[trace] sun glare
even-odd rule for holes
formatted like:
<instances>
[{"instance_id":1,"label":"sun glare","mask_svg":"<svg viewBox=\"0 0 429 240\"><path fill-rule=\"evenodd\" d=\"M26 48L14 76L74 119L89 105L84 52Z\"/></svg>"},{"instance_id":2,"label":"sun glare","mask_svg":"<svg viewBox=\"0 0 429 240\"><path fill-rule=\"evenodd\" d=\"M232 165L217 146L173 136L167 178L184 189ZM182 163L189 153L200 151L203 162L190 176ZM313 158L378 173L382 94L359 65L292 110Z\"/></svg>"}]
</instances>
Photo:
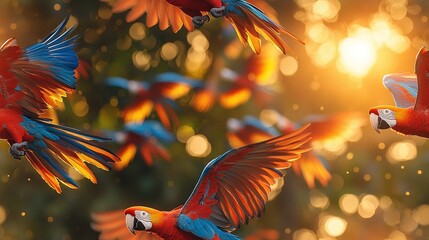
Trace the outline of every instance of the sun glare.
<instances>
[{"instance_id":1,"label":"sun glare","mask_svg":"<svg viewBox=\"0 0 429 240\"><path fill-rule=\"evenodd\" d=\"M374 64L377 56L376 49L370 30L365 28L361 28L355 32L355 34L342 40L339 45L339 51L340 57L339 57L337 66L340 71L349 74L354 77L361 78L365 76L369 71Z\"/></svg>"}]
</instances>

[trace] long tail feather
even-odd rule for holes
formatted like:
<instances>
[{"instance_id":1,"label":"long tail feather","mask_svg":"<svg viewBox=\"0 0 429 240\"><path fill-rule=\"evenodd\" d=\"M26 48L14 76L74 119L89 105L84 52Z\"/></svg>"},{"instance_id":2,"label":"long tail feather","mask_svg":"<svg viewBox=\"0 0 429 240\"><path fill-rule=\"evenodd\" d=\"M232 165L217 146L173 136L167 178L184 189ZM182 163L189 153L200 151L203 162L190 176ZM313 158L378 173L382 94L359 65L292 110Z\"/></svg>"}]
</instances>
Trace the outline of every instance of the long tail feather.
<instances>
[{"instance_id":1,"label":"long tail feather","mask_svg":"<svg viewBox=\"0 0 429 240\"><path fill-rule=\"evenodd\" d=\"M47 184L59 193L61 192L60 182L70 188L78 188L77 184L71 177L67 171L68 167L72 167L93 183L97 182L95 175L88 167L85 163L88 163L104 170L109 170L111 167L111 163L120 161L119 157L97 145L97 143L107 141L107 139L89 135L72 128L51 124L38 120L31 120L26 117L24 126L31 135L36 139L28 144L27 157L30 162Z\"/></svg>"}]
</instances>

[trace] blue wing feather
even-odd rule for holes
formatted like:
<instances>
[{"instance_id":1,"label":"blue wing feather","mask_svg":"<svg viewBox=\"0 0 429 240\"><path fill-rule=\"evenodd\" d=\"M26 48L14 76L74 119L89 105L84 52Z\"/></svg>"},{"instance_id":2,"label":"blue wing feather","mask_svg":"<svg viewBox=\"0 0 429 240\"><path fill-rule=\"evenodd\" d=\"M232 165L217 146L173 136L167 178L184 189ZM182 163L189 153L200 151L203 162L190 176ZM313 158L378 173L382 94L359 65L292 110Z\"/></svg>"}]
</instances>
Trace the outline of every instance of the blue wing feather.
<instances>
[{"instance_id":1,"label":"blue wing feather","mask_svg":"<svg viewBox=\"0 0 429 240\"><path fill-rule=\"evenodd\" d=\"M398 107L405 108L409 107L414 106L417 96L418 88L417 78L415 74L390 74L384 76L383 81L384 86L390 90L394 98L395 102Z\"/></svg>"},{"instance_id":2,"label":"blue wing feather","mask_svg":"<svg viewBox=\"0 0 429 240\"><path fill-rule=\"evenodd\" d=\"M76 86L76 80L74 76L74 71L78 65L78 59L74 50L78 36L74 36L66 40L65 40L75 28L75 27L70 28L63 32L65 26L69 19L67 17L54 31L40 42L26 48L26 55L30 61L45 63L47 67L53 75L53 77L67 86L74 89Z\"/></svg>"}]
</instances>

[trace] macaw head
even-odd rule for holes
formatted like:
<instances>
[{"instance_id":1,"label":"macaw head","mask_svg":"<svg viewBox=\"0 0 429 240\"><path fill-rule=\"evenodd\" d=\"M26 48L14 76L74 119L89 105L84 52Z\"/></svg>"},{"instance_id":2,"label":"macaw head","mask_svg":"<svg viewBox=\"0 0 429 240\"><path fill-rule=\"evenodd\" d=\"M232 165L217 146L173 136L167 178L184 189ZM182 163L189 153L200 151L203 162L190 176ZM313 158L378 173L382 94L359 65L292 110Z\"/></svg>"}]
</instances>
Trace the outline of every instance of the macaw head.
<instances>
[{"instance_id":1,"label":"macaw head","mask_svg":"<svg viewBox=\"0 0 429 240\"><path fill-rule=\"evenodd\" d=\"M146 230L147 231L151 229L152 229L153 225L159 223L162 217L162 212L152 208L136 206L137 207L131 207L125 210L126 221L126 225L129 230L134 234L135 234L135 230L140 231Z\"/></svg>"},{"instance_id":2,"label":"macaw head","mask_svg":"<svg viewBox=\"0 0 429 240\"><path fill-rule=\"evenodd\" d=\"M370 116L370 121L371 125L376 132L380 133L380 129L386 129L393 128L397 125L399 120L400 121L404 118L403 109L393 106L384 105L372 108L369 112Z\"/></svg>"}]
</instances>

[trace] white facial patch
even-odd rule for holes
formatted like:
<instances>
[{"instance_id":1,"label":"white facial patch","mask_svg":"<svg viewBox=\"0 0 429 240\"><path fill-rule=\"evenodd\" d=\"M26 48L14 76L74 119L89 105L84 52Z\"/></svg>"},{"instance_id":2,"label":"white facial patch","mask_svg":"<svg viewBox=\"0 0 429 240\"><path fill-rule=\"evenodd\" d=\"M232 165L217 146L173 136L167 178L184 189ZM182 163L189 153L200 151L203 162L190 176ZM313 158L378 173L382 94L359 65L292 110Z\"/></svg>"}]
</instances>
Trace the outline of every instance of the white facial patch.
<instances>
[{"instance_id":1,"label":"white facial patch","mask_svg":"<svg viewBox=\"0 0 429 240\"><path fill-rule=\"evenodd\" d=\"M395 112L389 109L378 109L379 117L387 123L390 127L394 127L396 125L396 121Z\"/></svg>"},{"instance_id":2,"label":"white facial patch","mask_svg":"<svg viewBox=\"0 0 429 240\"><path fill-rule=\"evenodd\" d=\"M137 210L136 212L135 210L135 218L141 222L145 227L145 230L148 230L152 228L152 223L150 219L150 215L149 213L145 211L141 211Z\"/></svg>"}]
</instances>

